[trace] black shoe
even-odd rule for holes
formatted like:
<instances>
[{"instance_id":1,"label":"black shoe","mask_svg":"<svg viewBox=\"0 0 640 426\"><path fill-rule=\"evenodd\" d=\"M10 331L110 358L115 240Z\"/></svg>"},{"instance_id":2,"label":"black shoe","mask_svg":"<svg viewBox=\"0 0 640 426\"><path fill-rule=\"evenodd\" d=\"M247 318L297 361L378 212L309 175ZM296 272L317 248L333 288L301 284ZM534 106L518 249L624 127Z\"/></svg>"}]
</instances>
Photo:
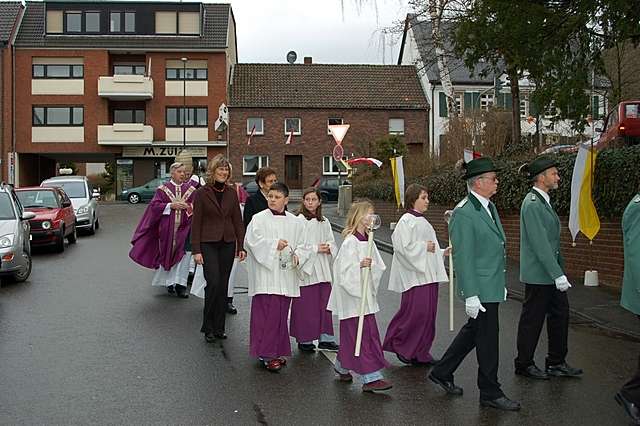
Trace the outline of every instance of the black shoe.
<instances>
[{"instance_id":1,"label":"black shoe","mask_svg":"<svg viewBox=\"0 0 640 426\"><path fill-rule=\"evenodd\" d=\"M455 385L453 381L449 381L443 380L435 376L432 371L427 377L434 383L438 385L448 394L453 395L459 396L463 394L463 390L460 386Z\"/></svg>"},{"instance_id":2,"label":"black shoe","mask_svg":"<svg viewBox=\"0 0 640 426\"><path fill-rule=\"evenodd\" d=\"M187 299L189 296L187 292L187 287L177 284L175 286L175 290L178 297Z\"/></svg>"},{"instance_id":3,"label":"black shoe","mask_svg":"<svg viewBox=\"0 0 640 426\"><path fill-rule=\"evenodd\" d=\"M173 286L168 286L167 289L168 293L171 294L175 294L175 287Z\"/></svg>"},{"instance_id":4,"label":"black shoe","mask_svg":"<svg viewBox=\"0 0 640 426\"><path fill-rule=\"evenodd\" d=\"M318 347L318 349L322 350L329 351L337 352L339 349L339 345L334 342L319 342Z\"/></svg>"},{"instance_id":5,"label":"black shoe","mask_svg":"<svg viewBox=\"0 0 640 426\"><path fill-rule=\"evenodd\" d=\"M212 335L217 339L223 340L227 339L228 336L224 333L216 333Z\"/></svg>"},{"instance_id":6,"label":"black shoe","mask_svg":"<svg viewBox=\"0 0 640 426\"><path fill-rule=\"evenodd\" d=\"M311 343L298 343L298 349L303 352L315 352L316 347L315 344Z\"/></svg>"},{"instance_id":7,"label":"black shoe","mask_svg":"<svg viewBox=\"0 0 640 426\"><path fill-rule=\"evenodd\" d=\"M435 358L432 358L432 360L425 362L420 361L413 359L415 360L411 360L411 364L417 366L423 366L432 367L436 365L440 360Z\"/></svg>"},{"instance_id":8,"label":"black shoe","mask_svg":"<svg viewBox=\"0 0 640 426\"><path fill-rule=\"evenodd\" d=\"M207 333L206 332L205 337L206 342L211 343L213 343L215 341L215 337L213 333Z\"/></svg>"},{"instance_id":9,"label":"black shoe","mask_svg":"<svg viewBox=\"0 0 640 426\"><path fill-rule=\"evenodd\" d=\"M226 312L229 314L235 315L238 312L236 308L231 301L227 305Z\"/></svg>"},{"instance_id":10,"label":"black shoe","mask_svg":"<svg viewBox=\"0 0 640 426\"><path fill-rule=\"evenodd\" d=\"M517 375L523 376L528 378L540 380L549 380L550 378L548 374L541 370L535 365L530 365L525 368L516 368L515 373Z\"/></svg>"},{"instance_id":11,"label":"black shoe","mask_svg":"<svg viewBox=\"0 0 640 426\"><path fill-rule=\"evenodd\" d=\"M480 405L486 407L490 407L506 411L520 411L521 407L520 403L516 401L510 399L505 396L492 400L488 400L480 399Z\"/></svg>"},{"instance_id":12,"label":"black shoe","mask_svg":"<svg viewBox=\"0 0 640 426\"><path fill-rule=\"evenodd\" d=\"M570 366L565 362L564 363L555 365L550 365L546 367L546 373L551 376L562 377L578 377L583 374L583 370L579 368L575 368Z\"/></svg>"},{"instance_id":13,"label":"black shoe","mask_svg":"<svg viewBox=\"0 0 640 426\"><path fill-rule=\"evenodd\" d=\"M637 405L633 403L627 399L619 392L615 395L615 399L619 405L621 405L627 414L631 419L635 425L640 425L640 411Z\"/></svg>"},{"instance_id":14,"label":"black shoe","mask_svg":"<svg viewBox=\"0 0 640 426\"><path fill-rule=\"evenodd\" d=\"M396 357L397 357L399 361L405 364L410 365L412 364L412 361L408 359L397 353L396 352Z\"/></svg>"}]
</instances>

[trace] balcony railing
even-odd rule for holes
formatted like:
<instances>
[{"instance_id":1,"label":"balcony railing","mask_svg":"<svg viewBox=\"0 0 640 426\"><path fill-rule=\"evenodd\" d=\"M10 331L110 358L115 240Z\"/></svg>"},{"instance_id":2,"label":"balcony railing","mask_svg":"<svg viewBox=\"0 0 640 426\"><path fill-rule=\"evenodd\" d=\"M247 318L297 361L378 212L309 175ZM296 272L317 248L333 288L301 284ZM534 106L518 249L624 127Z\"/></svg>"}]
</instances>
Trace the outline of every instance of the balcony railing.
<instances>
[{"instance_id":1,"label":"balcony railing","mask_svg":"<svg viewBox=\"0 0 640 426\"><path fill-rule=\"evenodd\" d=\"M151 145L153 141L153 127L139 123L117 123L110 125L98 125L98 144L103 145Z\"/></svg>"},{"instance_id":2,"label":"balcony railing","mask_svg":"<svg viewBox=\"0 0 640 426\"><path fill-rule=\"evenodd\" d=\"M111 77L105 76L99 77L98 86L98 96L114 100L145 100L152 99L154 90L153 85L153 80L149 77L141 75L115 75Z\"/></svg>"}]
</instances>

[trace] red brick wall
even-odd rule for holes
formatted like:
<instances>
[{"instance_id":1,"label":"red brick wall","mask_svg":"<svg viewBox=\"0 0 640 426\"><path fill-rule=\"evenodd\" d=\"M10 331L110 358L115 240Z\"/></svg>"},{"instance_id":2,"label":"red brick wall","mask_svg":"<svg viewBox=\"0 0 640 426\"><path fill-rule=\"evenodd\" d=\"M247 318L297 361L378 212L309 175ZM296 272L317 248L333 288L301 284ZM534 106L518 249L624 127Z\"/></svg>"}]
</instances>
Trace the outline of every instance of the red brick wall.
<instances>
[{"instance_id":1,"label":"red brick wall","mask_svg":"<svg viewBox=\"0 0 640 426\"><path fill-rule=\"evenodd\" d=\"M621 224L620 219L602 220L600 231L590 246L588 239L581 234L576 239L575 248L572 244L571 236L567 226L568 217L561 217L561 251L564 258L566 271L569 276L582 279L585 270L597 270L601 285L620 289L623 273L623 250ZM519 261L519 214L509 213L500 215L501 221L507 237L507 252L509 257ZM452 208L435 205L430 205L426 215L441 241L447 241L447 230L443 216L445 210ZM391 221L396 221L403 214L405 210L396 210L396 204L378 200L374 200L376 211L382 218L384 224L388 226Z\"/></svg>"},{"instance_id":2,"label":"red brick wall","mask_svg":"<svg viewBox=\"0 0 640 426\"><path fill-rule=\"evenodd\" d=\"M426 110L374 110L298 109L264 108L258 109L230 107L230 160L236 170L235 176L240 177L242 170L242 159L244 155L269 155L269 165L277 170L280 180L284 178L285 155L303 155L302 174L303 186L310 185L316 177L322 175L322 157L332 154L335 143L332 136L327 134L327 118L341 118L351 126L342 144L347 156L369 142L372 147L375 140L388 135L388 118L405 118L405 131L404 140L409 146L411 152L422 149L422 144L427 142L427 119L428 115ZM301 118L301 135L295 136L292 144L285 146L284 118ZM264 135L257 135L252 138L251 146L247 146L247 126L246 121L248 117L263 117ZM253 176L243 176L243 182L253 180Z\"/></svg>"}]
</instances>

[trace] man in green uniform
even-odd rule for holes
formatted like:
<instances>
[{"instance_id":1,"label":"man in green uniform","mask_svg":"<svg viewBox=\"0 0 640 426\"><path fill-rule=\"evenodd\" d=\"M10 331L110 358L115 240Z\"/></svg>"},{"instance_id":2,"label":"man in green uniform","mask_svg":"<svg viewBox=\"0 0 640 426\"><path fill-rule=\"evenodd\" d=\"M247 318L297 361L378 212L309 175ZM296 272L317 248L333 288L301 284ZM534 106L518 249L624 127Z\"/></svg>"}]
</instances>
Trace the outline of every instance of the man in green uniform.
<instances>
[{"instance_id":1,"label":"man in green uniform","mask_svg":"<svg viewBox=\"0 0 640 426\"><path fill-rule=\"evenodd\" d=\"M459 332L442 358L433 369L429 376L430 380L438 385L451 395L462 395L463 390L454 384L453 375L468 353L475 348L478 362L478 383L481 405L509 411L518 411L521 404L506 397L502 391L497 376L499 360L499 330L498 311L499 303L506 299L506 268L505 235L495 205L489 200L497 191L498 180L495 172L496 168L490 158L482 157L466 163L464 179L466 179L469 193L456 207L449 225L449 231L459 296L465 301L465 309L469 319Z\"/></svg>"},{"instance_id":2,"label":"man in green uniform","mask_svg":"<svg viewBox=\"0 0 640 426\"><path fill-rule=\"evenodd\" d=\"M569 304L566 292L571 286L563 270L564 263L560 251L560 221L550 202L549 191L557 189L560 179L556 165L553 159L546 157L539 157L521 168L521 172L526 172L529 180L533 183L533 187L525 197L521 205L520 222L520 280L525 286L525 295L518 327L517 348L518 353L515 362L515 374L534 379L548 380L550 376L575 377L582 374L582 370L566 364L569 317ZM548 352L545 371L540 370L534 363L535 352L545 318L547 322L548 338Z\"/></svg>"},{"instance_id":3,"label":"man in green uniform","mask_svg":"<svg viewBox=\"0 0 640 426\"><path fill-rule=\"evenodd\" d=\"M640 316L640 192L631 201L626 208L622 219L624 258L624 271L621 304L624 308ZM640 425L640 359L639 366L633 378L626 383L616 395L615 399L625 410L636 425Z\"/></svg>"}]
</instances>

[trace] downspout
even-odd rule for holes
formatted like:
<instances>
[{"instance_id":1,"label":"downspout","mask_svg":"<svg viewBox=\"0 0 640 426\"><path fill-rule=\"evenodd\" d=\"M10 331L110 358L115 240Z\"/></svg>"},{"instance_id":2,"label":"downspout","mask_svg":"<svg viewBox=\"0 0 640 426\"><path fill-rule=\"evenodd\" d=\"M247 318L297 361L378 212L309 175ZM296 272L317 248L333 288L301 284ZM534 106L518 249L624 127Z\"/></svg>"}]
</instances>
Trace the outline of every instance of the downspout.
<instances>
[{"instance_id":1,"label":"downspout","mask_svg":"<svg viewBox=\"0 0 640 426\"><path fill-rule=\"evenodd\" d=\"M435 125L434 108L435 103L434 98L435 86L436 85L432 84L431 97L432 104L431 113L431 120L429 124L431 128L431 146L432 156L436 156L435 147L435 143L434 139L435 135L434 129ZM439 153L438 151L438 155L439 157Z\"/></svg>"},{"instance_id":2,"label":"downspout","mask_svg":"<svg viewBox=\"0 0 640 426\"><path fill-rule=\"evenodd\" d=\"M12 176L8 176L10 181L15 185L17 184L16 173L17 156L16 149L16 114L15 110L16 106L16 72L15 58L16 60L15 41L27 7L23 4L13 30L11 38L12 72L11 90L12 114L12 142L11 140L13 163ZM9 163L7 166L7 171L9 171Z\"/></svg>"}]
</instances>

